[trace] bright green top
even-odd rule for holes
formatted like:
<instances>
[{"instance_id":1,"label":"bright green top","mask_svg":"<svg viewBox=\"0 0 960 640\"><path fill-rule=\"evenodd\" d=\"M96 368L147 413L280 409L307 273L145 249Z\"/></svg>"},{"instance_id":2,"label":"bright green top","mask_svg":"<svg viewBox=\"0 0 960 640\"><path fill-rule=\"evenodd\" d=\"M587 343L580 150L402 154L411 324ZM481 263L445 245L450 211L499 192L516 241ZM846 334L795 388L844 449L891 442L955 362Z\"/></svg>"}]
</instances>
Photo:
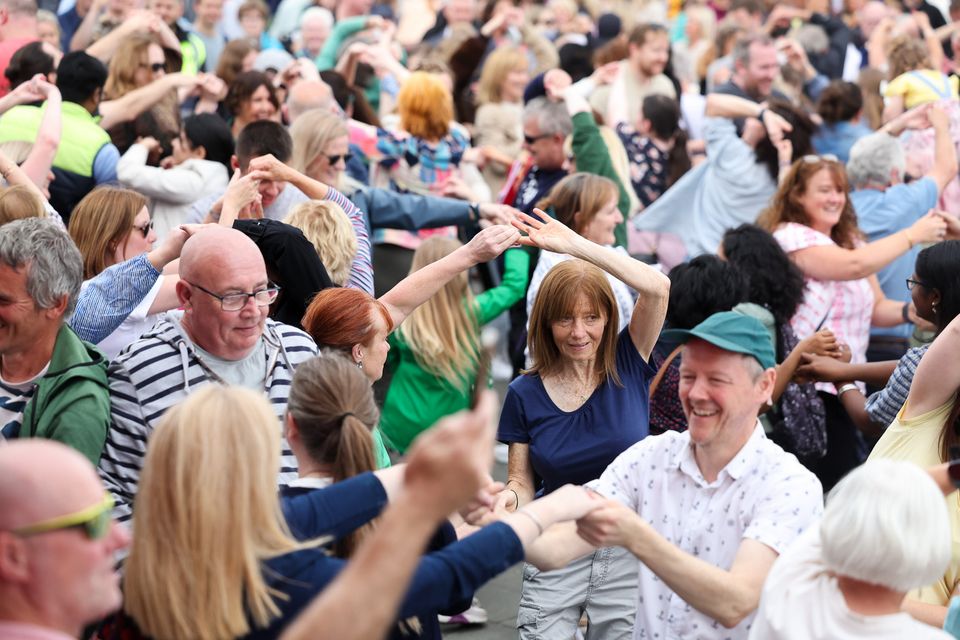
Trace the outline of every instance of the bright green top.
<instances>
[{"instance_id":1,"label":"bright green top","mask_svg":"<svg viewBox=\"0 0 960 640\"><path fill-rule=\"evenodd\" d=\"M399 330L389 336L390 349L386 364L394 373L381 414L380 430L390 446L404 453L417 436L444 416L469 408L472 392L471 385L438 377L422 367ZM505 270L501 284L476 296L474 310L480 327L486 324L525 296L528 282L530 255L525 249L511 249L504 254ZM473 380L475 369L462 376L462 380Z\"/></svg>"},{"instance_id":2,"label":"bright green top","mask_svg":"<svg viewBox=\"0 0 960 640\"><path fill-rule=\"evenodd\" d=\"M382 469L389 468L392 464L385 446L382 434L379 428L374 428L373 433L374 449L374 453L376 460L377 469Z\"/></svg>"},{"instance_id":3,"label":"bright green top","mask_svg":"<svg viewBox=\"0 0 960 640\"><path fill-rule=\"evenodd\" d=\"M615 244L626 248L628 244L626 222L630 213L630 203L629 196L614 167L607 146L591 113L584 112L573 115L573 134L572 145L578 172L592 173L610 179L616 184L618 191L618 207L624 220L615 228Z\"/></svg>"}]
</instances>

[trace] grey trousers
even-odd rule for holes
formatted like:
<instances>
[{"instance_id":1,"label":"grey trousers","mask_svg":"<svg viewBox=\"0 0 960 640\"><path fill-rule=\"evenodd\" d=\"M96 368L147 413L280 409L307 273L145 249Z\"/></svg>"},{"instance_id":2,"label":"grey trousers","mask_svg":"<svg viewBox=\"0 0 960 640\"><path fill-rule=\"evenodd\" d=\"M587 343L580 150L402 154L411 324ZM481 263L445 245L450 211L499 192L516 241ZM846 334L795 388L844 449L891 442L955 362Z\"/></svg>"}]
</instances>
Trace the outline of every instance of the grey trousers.
<instances>
[{"instance_id":1,"label":"grey trousers","mask_svg":"<svg viewBox=\"0 0 960 640\"><path fill-rule=\"evenodd\" d=\"M639 560L622 547L609 547L600 549L560 570L541 572L528 563L523 566L523 581L517 623L520 640L571 640L576 632L582 614L586 613L589 622L585 640L628 640L632 638L637 606Z\"/></svg>"}]
</instances>

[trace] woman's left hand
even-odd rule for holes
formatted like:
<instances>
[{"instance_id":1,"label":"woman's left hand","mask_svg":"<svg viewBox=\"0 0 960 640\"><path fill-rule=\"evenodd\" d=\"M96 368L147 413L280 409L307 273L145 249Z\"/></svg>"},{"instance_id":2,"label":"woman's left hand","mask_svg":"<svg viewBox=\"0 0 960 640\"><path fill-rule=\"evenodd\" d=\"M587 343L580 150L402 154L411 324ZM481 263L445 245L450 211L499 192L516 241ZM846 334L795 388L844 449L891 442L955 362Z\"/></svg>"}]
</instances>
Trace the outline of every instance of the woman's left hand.
<instances>
[{"instance_id":1,"label":"woman's left hand","mask_svg":"<svg viewBox=\"0 0 960 640\"><path fill-rule=\"evenodd\" d=\"M512 221L513 226L527 235L519 237L518 243L524 245L564 254L570 254L575 243L581 239L580 235L541 210L535 208L533 212L537 218L519 212L517 220Z\"/></svg>"},{"instance_id":2,"label":"woman's left hand","mask_svg":"<svg viewBox=\"0 0 960 640\"><path fill-rule=\"evenodd\" d=\"M477 233L464 248L469 251L472 264L478 264L487 262L501 255L504 251L518 242L520 238L519 232L514 228L504 225L493 225Z\"/></svg>"}]
</instances>

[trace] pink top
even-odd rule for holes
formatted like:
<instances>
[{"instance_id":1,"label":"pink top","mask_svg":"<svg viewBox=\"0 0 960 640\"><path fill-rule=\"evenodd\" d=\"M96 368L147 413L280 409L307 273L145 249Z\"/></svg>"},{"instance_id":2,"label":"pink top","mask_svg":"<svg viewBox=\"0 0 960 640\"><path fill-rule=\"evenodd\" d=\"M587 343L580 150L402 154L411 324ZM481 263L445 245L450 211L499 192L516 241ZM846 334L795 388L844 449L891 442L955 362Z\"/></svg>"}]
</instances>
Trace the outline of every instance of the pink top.
<instances>
[{"instance_id":1,"label":"pink top","mask_svg":"<svg viewBox=\"0 0 960 640\"><path fill-rule=\"evenodd\" d=\"M804 299L791 320L792 327L800 339L810 336L821 328L829 328L836 336L839 341L847 343L851 350L853 363L865 363L874 303L873 291L867 278L852 280L818 280L805 275L805 286ZM797 223L784 223L773 232L774 237L787 254L810 247L836 245L830 237L805 225ZM817 383L817 389L835 393L834 385L826 383Z\"/></svg>"},{"instance_id":2,"label":"pink top","mask_svg":"<svg viewBox=\"0 0 960 640\"><path fill-rule=\"evenodd\" d=\"M0 621L0 638L7 640L76 640L71 636L57 630L46 628L31 624L23 623Z\"/></svg>"}]
</instances>

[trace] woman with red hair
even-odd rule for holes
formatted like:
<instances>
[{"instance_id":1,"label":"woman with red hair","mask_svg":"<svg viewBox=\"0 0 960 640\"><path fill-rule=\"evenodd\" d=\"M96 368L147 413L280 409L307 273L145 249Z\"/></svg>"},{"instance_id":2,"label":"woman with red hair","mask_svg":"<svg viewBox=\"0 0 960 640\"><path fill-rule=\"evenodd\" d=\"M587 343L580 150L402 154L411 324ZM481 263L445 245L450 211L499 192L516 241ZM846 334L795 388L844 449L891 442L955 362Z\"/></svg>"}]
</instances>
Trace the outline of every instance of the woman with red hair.
<instances>
[{"instance_id":1,"label":"woman with red hair","mask_svg":"<svg viewBox=\"0 0 960 640\"><path fill-rule=\"evenodd\" d=\"M363 371L372 384L381 378L389 348L387 338L416 308L428 300L456 276L476 265L496 258L518 240L520 233L510 226L496 225L483 230L469 242L446 256L414 272L378 299L360 290L344 288L333 288L320 291L311 302L301 324L320 346L341 351ZM385 452L380 434L375 431L375 444L378 451L378 465L383 466Z\"/></svg>"}]
</instances>

